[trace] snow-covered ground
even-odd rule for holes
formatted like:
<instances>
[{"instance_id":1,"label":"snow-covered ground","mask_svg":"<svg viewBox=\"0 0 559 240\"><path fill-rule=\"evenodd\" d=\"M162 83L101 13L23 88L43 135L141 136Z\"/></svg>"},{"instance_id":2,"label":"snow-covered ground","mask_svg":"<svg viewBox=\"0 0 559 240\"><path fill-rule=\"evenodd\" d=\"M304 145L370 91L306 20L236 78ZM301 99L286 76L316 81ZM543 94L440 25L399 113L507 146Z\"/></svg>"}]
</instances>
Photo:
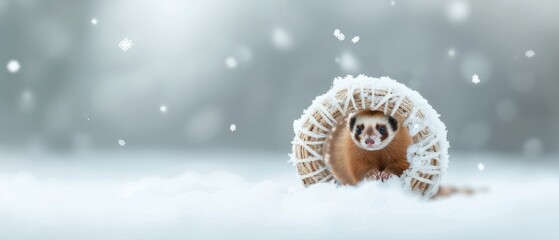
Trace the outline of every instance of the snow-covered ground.
<instances>
[{"instance_id":1,"label":"snow-covered ground","mask_svg":"<svg viewBox=\"0 0 559 240\"><path fill-rule=\"evenodd\" d=\"M368 183L358 187L337 187L326 184L302 189L286 154L264 153L236 153L210 154L146 152L136 153L89 154L83 156L23 155L2 152L0 156L0 239L388 239L559 239L555 228L559 220L559 162L557 156L539 160L529 160L514 156L488 154L478 155L451 154L449 171L443 181L445 185L467 186L487 190L472 196L456 196L435 201L419 201L387 183ZM477 168L480 162L486 167L482 171Z\"/></svg>"}]
</instances>

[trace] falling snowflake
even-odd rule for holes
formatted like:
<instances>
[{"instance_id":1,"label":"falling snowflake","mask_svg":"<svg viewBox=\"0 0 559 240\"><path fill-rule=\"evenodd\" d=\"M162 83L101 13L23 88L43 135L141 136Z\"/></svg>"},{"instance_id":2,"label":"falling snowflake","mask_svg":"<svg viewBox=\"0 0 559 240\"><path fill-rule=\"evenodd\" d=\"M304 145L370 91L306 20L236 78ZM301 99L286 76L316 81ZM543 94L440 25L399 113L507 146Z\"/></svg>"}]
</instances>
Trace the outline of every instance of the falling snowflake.
<instances>
[{"instance_id":1,"label":"falling snowflake","mask_svg":"<svg viewBox=\"0 0 559 240\"><path fill-rule=\"evenodd\" d=\"M11 60L7 63L6 67L9 72L13 74L17 73L21 67L18 61L16 60Z\"/></svg>"},{"instance_id":2,"label":"falling snowflake","mask_svg":"<svg viewBox=\"0 0 559 240\"><path fill-rule=\"evenodd\" d=\"M232 69L236 68L238 64L237 65L237 60L233 57L227 57L225 61L226 66L231 69Z\"/></svg>"},{"instance_id":3,"label":"falling snowflake","mask_svg":"<svg viewBox=\"0 0 559 240\"><path fill-rule=\"evenodd\" d=\"M447 15L450 19L451 20L455 22L462 22L468 19L470 15L470 6L469 2L462 0L455 0L453 1L448 1L449 3L446 10L447 11Z\"/></svg>"},{"instance_id":4,"label":"falling snowflake","mask_svg":"<svg viewBox=\"0 0 559 240\"><path fill-rule=\"evenodd\" d=\"M21 109L22 110L25 112L30 112L33 110L35 102L34 100L34 96L33 92L29 89L25 90L21 93L20 101L19 101Z\"/></svg>"},{"instance_id":5,"label":"falling snowflake","mask_svg":"<svg viewBox=\"0 0 559 240\"><path fill-rule=\"evenodd\" d=\"M393 0L391 2L392 7L393 6L395 6L396 2Z\"/></svg>"},{"instance_id":6,"label":"falling snowflake","mask_svg":"<svg viewBox=\"0 0 559 240\"><path fill-rule=\"evenodd\" d=\"M339 29L335 29L334 33L332 34L340 41L346 40L345 39L345 35L342 33L341 32Z\"/></svg>"},{"instance_id":7,"label":"falling snowflake","mask_svg":"<svg viewBox=\"0 0 559 240\"><path fill-rule=\"evenodd\" d=\"M165 105L161 105L159 109L162 113L166 113L167 109L167 106Z\"/></svg>"},{"instance_id":8,"label":"falling snowflake","mask_svg":"<svg viewBox=\"0 0 559 240\"><path fill-rule=\"evenodd\" d=\"M33 94L30 90L26 90L22 92L22 99L27 102L33 100Z\"/></svg>"},{"instance_id":9,"label":"falling snowflake","mask_svg":"<svg viewBox=\"0 0 559 240\"><path fill-rule=\"evenodd\" d=\"M339 29L335 29L334 33L332 34L337 37L337 36L341 34L341 31Z\"/></svg>"},{"instance_id":10,"label":"falling snowflake","mask_svg":"<svg viewBox=\"0 0 559 240\"><path fill-rule=\"evenodd\" d=\"M415 128L419 128L419 124L416 123L413 127Z\"/></svg>"},{"instance_id":11,"label":"falling snowflake","mask_svg":"<svg viewBox=\"0 0 559 240\"><path fill-rule=\"evenodd\" d=\"M534 57L536 53L535 52L534 50L529 50L525 52L525 56L529 58L530 58Z\"/></svg>"},{"instance_id":12,"label":"falling snowflake","mask_svg":"<svg viewBox=\"0 0 559 240\"><path fill-rule=\"evenodd\" d=\"M335 57L335 62L338 63L340 62L340 58L339 57Z\"/></svg>"},{"instance_id":13,"label":"falling snowflake","mask_svg":"<svg viewBox=\"0 0 559 240\"><path fill-rule=\"evenodd\" d=\"M236 130L236 125L235 124L231 124L229 129L230 129L231 132L235 132Z\"/></svg>"},{"instance_id":14,"label":"falling snowflake","mask_svg":"<svg viewBox=\"0 0 559 240\"><path fill-rule=\"evenodd\" d=\"M119 138L118 143L121 147L124 147L126 145L126 141L122 139L120 139Z\"/></svg>"},{"instance_id":15,"label":"falling snowflake","mask_svg":"<svg viewBox=\"0 0 559 240\"><path fill-rule=\"evenodd\" d=\"M343 53L342 51L339 61L339 65L343 71L348 72L356 72L360 70L361 64L358 58L352 53L348 51L344 51Z\"/></svg>"},{"instance_id":16,"label":"falling snowflake","mask_svg":"<svg viewBox=\"0 0 559 240\"><path fill-rule=\"evenodd\" d=\"M285 29L281 28L276 28L275 30L274 28L272 39L273 39L273 43L276 48L280 50L286 50L290 49L293 44L293 40L291 36Z\"/></svg>"},{"instance_id":17,"label":"falling snowflake","mask_svg":"<svg viewBox=\"0 0 559 240\"><path fill-rule=\"evenodd\" d=\"M456 53L454 49L449 49L448 51L448 55L449 57L453 57L457 54Z\"/></svg>"},{"instance_id":18,"label":"falling snowflake","mask_svg":"<svg viewBox=\"0 0 559 240\"><path fill-rule=\"evenodd\" d=\"M133 45L132 41L126 37L127 38L125 38L118 44L119 48L120 48L125 52L130 49Z\"/></svg>"},{"instance_id":19,"label":"falling snowflake","mask_svg":"<svg viewBox=\"0 0 559 240\"><path fill-rule=\"evenodd\" d=\"M345 35L344 34L340 34L337 38L341 41L345 40Z\"/></svg>"},{"instance_id":20,"label":"falling snowflake","mask_svg":"<svg viewBox=\"0 0 559 240\"><path fill-rule=\"evenodd\" d=\"M485 167L486 166L482 163L478 163L477 167L479 171L484 171Z\"/></svg>"},{"instance_id":21,"label":"falling snowflake","mask_svg":"<svg viewBox=\"0 0 559 240\"><path fill-rule=\"evenodd\" d=\"M356 43L360 40L360 37L358 36L354 36L356 37L353 37L351 41L355 44Z\"/></svg>"},{"instance_id":22,"label":"falling snowflake","mask_svg":"<svg viewBox=\"0 0 559 240\"><path fill-rule=\"evenodd\" d=\"M476 74L475 73L472 77L472 81L475 85L476 84L480 83L480 80L478 75Z\"/></svg>"},{"instance_id":23,"label":"falling snowflake","mask_svg":"<svg viewBox=\"0 0 559 240\"><path fill-rule=\"evenodd\" d=\"M92 18L91 20L91 24L93 25L97 25L98 21L96 18Z\"/></svg>"}]
</instances>

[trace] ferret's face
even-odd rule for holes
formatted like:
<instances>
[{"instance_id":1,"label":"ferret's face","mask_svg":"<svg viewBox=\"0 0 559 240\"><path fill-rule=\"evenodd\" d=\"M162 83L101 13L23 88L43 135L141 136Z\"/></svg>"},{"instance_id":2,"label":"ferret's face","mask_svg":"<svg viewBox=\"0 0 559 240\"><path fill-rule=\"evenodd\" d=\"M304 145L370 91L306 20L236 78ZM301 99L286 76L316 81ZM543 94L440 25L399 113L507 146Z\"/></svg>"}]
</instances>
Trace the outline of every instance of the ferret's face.
<instances>
[{"instance_id":1,"label":"ferret's face","mask_svg":"<svg viewBox=\"0 0 559 240\"><path fill-rule=\"evenodd\" d=\"M387 116L379 112L372 112L364 114L360 113L353 114L348 117L348 126L350 130L353 141L361 148L372 151L385 148L394 138L398 130L398 124L397 120L390 116Z\"/></svg>"}]
</instances>

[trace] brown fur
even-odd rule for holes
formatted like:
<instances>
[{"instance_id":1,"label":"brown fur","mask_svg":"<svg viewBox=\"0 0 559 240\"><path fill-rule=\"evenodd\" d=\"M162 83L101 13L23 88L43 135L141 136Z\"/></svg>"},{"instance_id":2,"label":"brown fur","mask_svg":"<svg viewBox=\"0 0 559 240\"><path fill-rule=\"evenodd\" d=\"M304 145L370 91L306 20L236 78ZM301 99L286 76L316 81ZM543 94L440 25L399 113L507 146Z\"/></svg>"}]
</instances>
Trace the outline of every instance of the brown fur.
<instances>
[{"instance_id":1,"label":"brown fur","mask_svg":"<svg viewBox=\"0 0 559 240\"><path fill-rule=\"evenodd\" d=\"M409 136L407 128L398 123L398 129L395 137L389 145L382 149L374 151L367 150L360 147L352 140L351 132L346 121L342 121L333 131L327 145L327 159L332 168L332 171L336 178L343 184L355 185L368 177L376 176L379 172L384 171L399 176L409 167L406 155L408 146L412 143L412 138ZM355 116L359 116L385 114L377 111L362 111Z\"/></svg>"}]
</instances>

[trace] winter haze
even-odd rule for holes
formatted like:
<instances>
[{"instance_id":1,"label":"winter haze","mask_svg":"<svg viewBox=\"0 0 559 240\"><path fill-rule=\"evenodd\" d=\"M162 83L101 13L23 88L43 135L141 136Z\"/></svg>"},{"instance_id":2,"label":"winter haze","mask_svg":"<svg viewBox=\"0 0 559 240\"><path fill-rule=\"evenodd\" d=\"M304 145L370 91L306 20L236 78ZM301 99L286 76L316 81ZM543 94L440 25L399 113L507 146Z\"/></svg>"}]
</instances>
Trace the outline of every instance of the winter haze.
<instances>
[{"instance_id":1,"label":"winter haze","mask_svg":"<svg viewBox=\"0 0 559 240\"><path fill-rule=\"evenodd\" d=\"M559 170L559 93L559 27L559 1L482 0L414 1L410 0L314 1L202 0L128 1L0 0L0 239L362 239L381 238L412 239L552 239L557 235L554 226L559 220ZM451 161L442 185L465 186L478 190L473 196L460 195L436 201L421 201L397 189L397 179L387 183L372 182L355 187L338 187L326 184L303 189L292 165L288 163L294 124L315 97L330 89L334 77L349 75L388 76L418 91L436 110L447 127Z\"/></svg>"}]
</instances>

